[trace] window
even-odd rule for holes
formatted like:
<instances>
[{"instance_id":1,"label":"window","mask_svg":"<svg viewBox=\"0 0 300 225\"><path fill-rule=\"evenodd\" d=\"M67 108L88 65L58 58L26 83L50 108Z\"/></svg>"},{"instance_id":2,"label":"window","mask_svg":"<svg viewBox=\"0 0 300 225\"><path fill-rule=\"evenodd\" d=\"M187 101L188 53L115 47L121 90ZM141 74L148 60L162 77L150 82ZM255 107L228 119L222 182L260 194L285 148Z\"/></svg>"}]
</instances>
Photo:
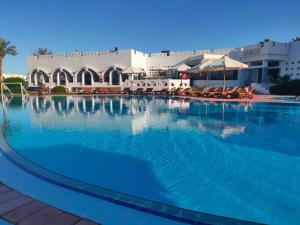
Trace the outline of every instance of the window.
<instances>
[{"instance_id":1,"label":"window","mask_svg":"<svg viewBox=\"0 0 300 225\"><path fill-rule=\"evenodd\" d=\"M279 61L275 60L270 60L272 61L268 61L268 67L275 67L279 66Z\"/></svg>"},{"instance_id":2,"label":"window","mask_svg":"<svg viewBox=\"0 0 300 225\"><path fill-rule=\"evenodd\" d=\"M298 64L300 64L300 61L297 61Z\"/></svg>"},{"instance_id":3,"label":"window","mask_svg":"<svg viewBox=\"0 0 300 225\"><path fill-rule=\"evenodd\" d=\"M143 83L142 86L145 86L145 83Z\"/></svg>"},{"instance_id":4,"label":"window","mask_svg":"<svg viewBox=\"0 0 300 225\"><path fill-rule=\"evenodd\" d=\"M292 61L291 64L294 64L294 61Z\"/></svg>"},{"instance_id":5,"label":"window","mask_svg":"<svg viewBox=\"0 0 300 225\"><path fill-rule=\"evenodd\" d=\"M215 72L211 72L209 78L211 80L223 80L224 78L224 72L222 71L217 71ZM232 70L234 71L226 71L226 79L229 80L238 80L238 71L236 70ZM205 76L201 76L200 79L205 80L206 80L206 74Z\"/></svg>"},{"instance_id":6,"label":"window","mask_svg":"<svg viewBox=\"0 0 300 225\"><path fill-rule=\"evenodd\" d=\"M291 68L291 70L294 70L294 68Z\"/></svg>"},{"instance_id":7,"label":"window","mask_svg":"<svg viewBox=\"0 0 300 225\"><path fill-rule=\"evenodd\" d=\"M286 68L286 71L288 71L288 68Z\"/></svg>"},{"instance_id":8,"label":"window","mask_svg":"<svg viewBox=\"0 0 300 225\"><path fill-rule=\"evenodd\" d=\"M288 62L286 62L286 65L288 65Z\"/></svg>"},{"instance_id":9,"label":"window","mask_svg":"<svg viewBox=\"0 0 300 225\"><path fill-rule=\"evenodd\" d=\"M251 64L249 65L254 66L259 66L263 64L263 62L261 61L254 61L249 63Z\"/></svg>"},{"instance_id":10,"label":"window","mask_svg":"<svg viewBox=\"0 0 300 225\"><path fill-rule=\"evenodd\" d=\"M171 86L175 86L174 83L171 83Z\"/></svg>"}]
</instances>

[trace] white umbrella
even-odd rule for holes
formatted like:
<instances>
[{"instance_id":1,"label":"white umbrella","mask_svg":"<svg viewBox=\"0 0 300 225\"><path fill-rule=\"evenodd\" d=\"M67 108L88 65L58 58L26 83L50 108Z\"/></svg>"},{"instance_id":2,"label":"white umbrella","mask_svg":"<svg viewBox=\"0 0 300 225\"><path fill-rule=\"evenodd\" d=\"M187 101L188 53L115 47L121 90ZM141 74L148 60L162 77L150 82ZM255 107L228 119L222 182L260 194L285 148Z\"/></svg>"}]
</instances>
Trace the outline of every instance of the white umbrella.
<instances>
[{"instance_id":1,"label":"white umbrella","mask_svg":"<svg viewBox=\"0 0 300 225\"><path fill-rule=\"evenodd\" d=\"M183 72L189 70L191 67L185 64L185 63L182 63L178 64L171 68L176 70L178 70L176 71Z\"/></svg>"},{"instance_id":2,"label":"white umbrella","mask_svg":"<svg viewBox=\"0 0 300 225\"><path fill-rule=\"evenodd\" d=\"M205 60L199 64L190 68L188 71L191 72L198 73L204 71L208 71L204 69L213 62L216 60L214 59L215 60L209 59L207 60Z\"/></svg>"},{"instance_id":3,"label":"white umbrella","mask_svg":"<svg viewBox=\"0 0 300 225\"><path fill-rule=\"evenodd\" d=\"M226 71L231 70L239 70L248 68L248 66L247 65L236 60L232 59L227 56L225 56L212 62L203 68L204 71L224 71L223 82L223 90L225 90L226 78Z\"/></svg>"},{"instance_id":4,"label":"white umbrella","mask_svg":"<svg viewBox=\"0 0 300 225\"><path fill-rule=\"evenodd\" d=\"M124 74L133 74L144 73L144 70L137 68L131 65L129 66L121 72Z\"/></svg>"},{"instance_id":5,"label":"white umbrella","mask_svg":"<svg viewBox=\"0 0 300 225\"><path fill-rule=\"evenodd\" d=\"M207 66L214 62L217 59L208 59L206 60L205 60L201 63L195 66L188 70L190 72L196 73L200 73L204 71L207 71L208 72L206 78L206 87L208 87L208 84L209 72L212 71L207 68Z\"/></svg>"},{"instance_id":6,"label":"white umbrella","mask_svg":"<svg viewBox=\"0 0 300 225\"><path fill-rule=\"evenodd\" d=\"M213 61L213 62L207 65L204 69L211 69L215 71L221 71L225 69L226 70L239 70L248 68L248 66L247 65L243 63L233 59L227 56L225 56L221 58Z\"/></svg>"},{"instance_id":7,"label":"white umbrella","mask_svg":"<svg viewBox=\"0 0 300 225\"><path fill-rule=\"evenodd\" d=\"M150 70L155 71L166 71L169 69L167 67L160 65L154 67Z\"/></svg>"}]
</instances>

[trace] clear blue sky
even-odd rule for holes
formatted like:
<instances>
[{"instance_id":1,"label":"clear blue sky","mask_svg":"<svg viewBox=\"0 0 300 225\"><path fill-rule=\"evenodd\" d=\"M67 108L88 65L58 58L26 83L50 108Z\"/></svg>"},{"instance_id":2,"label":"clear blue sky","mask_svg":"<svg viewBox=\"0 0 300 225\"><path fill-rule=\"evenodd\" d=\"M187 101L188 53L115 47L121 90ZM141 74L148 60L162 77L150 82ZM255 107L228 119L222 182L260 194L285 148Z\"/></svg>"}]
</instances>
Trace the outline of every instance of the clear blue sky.
<instances>
[{"instance_id":1,"label":"clear blue sky","mask_svg":"<svg viewBox=\"0 0 300 225\"><path fill-rule=\"evenodd\" d=\"M156 52L164 49L179 50L209 49L213 48L236 47L255 43L265 38L270 38L276 41L287 42L296 36L300 36L300 0L212 0L208 1L194 0L25 0L0 0L1 4L0 36L9 40L16 45L19 53L17 57L6 57L4 64L4 72L23 73L27 72L26 63L26 56L39 47L46 47L55 52L68 52L73 51L77 48L83 51L91 51L111 49L115 46L122 48L132 48L147 52Z\"/></svg>"}]
</instances>

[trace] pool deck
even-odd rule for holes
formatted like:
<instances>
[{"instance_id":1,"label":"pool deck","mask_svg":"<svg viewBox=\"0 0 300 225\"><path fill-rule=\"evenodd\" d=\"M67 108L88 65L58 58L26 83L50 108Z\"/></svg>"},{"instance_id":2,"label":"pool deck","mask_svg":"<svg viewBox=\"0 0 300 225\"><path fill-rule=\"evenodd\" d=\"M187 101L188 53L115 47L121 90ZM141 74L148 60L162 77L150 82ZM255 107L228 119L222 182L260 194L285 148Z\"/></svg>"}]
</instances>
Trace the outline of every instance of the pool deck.
<instances>
[{"instance_id":1,"label":"pool deck","mask_svg":"<svg viewBox=\"0 0 300 225\"><path fill-rule=\"evenodd\" d=\"M98 224L88 220L69 213L58 209L41 202L30 197L20 193L12 189L4 184L0 182L0 218L1 218L9 223L15 224L26 225L42 225L46 224L53 225L95 225Z\"/></svg>"}]
</instances>

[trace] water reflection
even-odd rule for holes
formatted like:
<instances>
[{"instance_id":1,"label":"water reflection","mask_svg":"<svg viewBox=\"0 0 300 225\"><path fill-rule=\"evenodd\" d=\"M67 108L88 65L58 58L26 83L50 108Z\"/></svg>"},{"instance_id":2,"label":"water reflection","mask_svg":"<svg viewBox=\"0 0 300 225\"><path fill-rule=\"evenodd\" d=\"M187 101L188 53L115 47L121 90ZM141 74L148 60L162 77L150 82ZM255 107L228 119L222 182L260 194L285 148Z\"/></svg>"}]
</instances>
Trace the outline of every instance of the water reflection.
<instances>
[{"instance_id":1,"label":"water reflection","mask_svg":"<svg viewBox=\"0 0 300 225\"><path fill-rule=\"evenodd\" d=\"M272 128L276 129L277 125L285 124L294 127L296 121L300 121L299 109L298 105L271 103L223 102L202 102L176 98L140 96L139 97L125 96L47 96L43 97L30 97L25 102L19 98L13 98L7 106L10 108L23 107L29 104L30 108L31 122L47 127L55 125L55 128L62 127L77 127L93 128L97 129L100 123L106 130L118 129L123 131L130 127L130 132L135 135L145 132L150 129L168 129L173 126L177 126L181 129L194 129L205 134L210 134L228 142L236 143L240 140L244 138L247 145L263 145L268 149L274 149L271 144L262 139L269 139L270 133L275 133L272 135L279 135L273 130L265 131L261 128ZM283 128L292 138L299 132L291 132L291 129ZM240 136L240 139L232 139L231 137ZM245 143L239 141L240 146ZM295 145L300 147L298 143ZM63 115L64 120L61 119Z\"/></svg>"}]
</instances>

